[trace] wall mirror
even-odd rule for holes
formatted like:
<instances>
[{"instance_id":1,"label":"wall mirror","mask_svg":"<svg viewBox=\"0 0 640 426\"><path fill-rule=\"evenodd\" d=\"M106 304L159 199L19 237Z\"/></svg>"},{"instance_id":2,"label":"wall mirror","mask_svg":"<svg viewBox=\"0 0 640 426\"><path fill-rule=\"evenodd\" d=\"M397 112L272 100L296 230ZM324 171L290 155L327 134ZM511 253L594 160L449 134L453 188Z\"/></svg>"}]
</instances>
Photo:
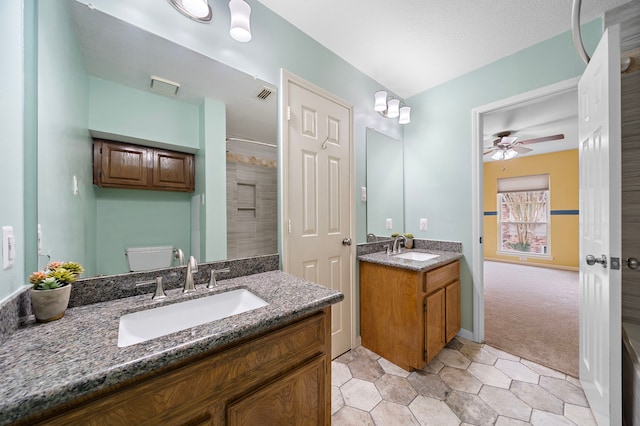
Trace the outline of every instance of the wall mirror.
<instances>
[{"instance_id":1,"label":"wall mirror","mask_svg":"<svg viewBox=\"0 0 640 426\"><path fill-rule=\"evenodd\" d=\"M62 2L40 2L38 14L38 223L42 234L39 262L40 268L49 260L76 260L84 264L88 276L124 273L129 271L124 251L128 247L170 246L182 249L185 255L198 254L205 238L214 241L199 261L209 261L277 253L277 188L276 184L277 104L276 85L260 80L73 0ZM92 185L92 137L194 153L196 157L196 191L192 193L101 188ZM150 91L150 76L157 76L179 84L177 96ZM224 164L226 155L226 165L198 176L199 168L215 155L219 164ZM204 208L226 211L226 215L200 214ZM227 188L215 192L214 187Z\"/></svg>"},{"instance_id":2,"label":"wall mirror","mask_svg":"<svg viewBox=\"0 0 640 426\"><path fill-rule=\"evenodd\" d=\"M373 129L367 127L366 151L367 213L367 233L380 237L404 232L404 190L403 145L400 141ZM366 238L370 241L371 237Z\"/></svg>"}]
</instances>

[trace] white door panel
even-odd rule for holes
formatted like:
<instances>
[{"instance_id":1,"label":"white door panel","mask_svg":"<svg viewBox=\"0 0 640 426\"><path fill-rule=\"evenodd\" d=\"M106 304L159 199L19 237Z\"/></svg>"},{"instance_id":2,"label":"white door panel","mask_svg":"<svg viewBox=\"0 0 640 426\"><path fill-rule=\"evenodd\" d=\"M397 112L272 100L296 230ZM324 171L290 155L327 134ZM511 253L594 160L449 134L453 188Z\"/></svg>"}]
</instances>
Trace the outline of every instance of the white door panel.
<instances>
[{"instance_id":1,"label":"white door panel","mask_svg":"<svg viewBox=\"0 0 640 426\"><path fill-rule=\"evenodd\" d=\"M620 68L619 27L608 28L603 36L578 85L579 101L580 217L580 379L594 415L600 426L621 424L621 318L620 269L612 269L612 260L621 256L620 179ZM593 256L590 261L586 260L588 255Z\"/></svg>"}]
</instances>

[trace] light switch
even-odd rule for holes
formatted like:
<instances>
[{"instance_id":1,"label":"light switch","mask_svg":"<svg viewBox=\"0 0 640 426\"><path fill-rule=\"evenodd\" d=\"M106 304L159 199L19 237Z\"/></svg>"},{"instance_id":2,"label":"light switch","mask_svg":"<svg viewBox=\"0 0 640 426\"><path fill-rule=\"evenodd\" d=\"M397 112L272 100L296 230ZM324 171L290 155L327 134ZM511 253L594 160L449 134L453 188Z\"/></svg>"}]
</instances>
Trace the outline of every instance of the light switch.
<instances>
[{"instance_id":1,"label":"light switch","mask_svg":"<svg viewBox=\"0 0 640 426\"><path fill-rule=\"evenodd\" d=\"M386 229L392 229L392 220L391 218L387 218L386 221Z\"/></svg>"},{"instance_id":2,"label":"light switch","mask_svg":"<svg viewBox=\"0 0 640 426\"><path fill-rule=\"evenodd\" d=\"M16 244L15 237L13 233L13 226L2 226L2 247L3 269L8 269L12 267L14 263L16 255Z\"/></svg>"},{"instance_id":3,"label":"light switch","mask_svg":"<svg viewBox=\"0 0 640 426\"><path fill-rule=\"evenodd\" d=\"M419 227L420 231L427 231L427 219L425 218L421 218L419 222Z\"/></svg>"},{"instance_id":4,"label":"light switch","mask_svg":"<svg viewBox=\"0 0 640 426\"><path fill-rule=\"evenodd\" d=\"M366 202L367 200L367 188L365 187L361 187L361 201Z\"/></svg>"},{"instance_id":5,"label":"light switch","mask_svg":"<svg viewBox=\"0 0 640 426\"><path fill-rule=\"evenodd\" d=\"M41 224L38 224L37 229L37 250L39 255L42 254L43 242L43 237Z\"/></svg>"}]
</instances>

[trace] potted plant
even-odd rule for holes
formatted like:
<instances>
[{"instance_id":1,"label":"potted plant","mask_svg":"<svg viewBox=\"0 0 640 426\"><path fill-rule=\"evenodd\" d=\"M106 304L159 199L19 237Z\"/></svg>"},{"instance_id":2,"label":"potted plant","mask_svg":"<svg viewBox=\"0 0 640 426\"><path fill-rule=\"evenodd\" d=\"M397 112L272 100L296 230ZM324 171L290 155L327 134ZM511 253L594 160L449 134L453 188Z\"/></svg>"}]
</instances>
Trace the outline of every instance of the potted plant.
<instances>
[{"instance_id":1,"label":"potted plant","mask_svg":"<svg viewBox=\"0 0 640 426\"><path fill-rule=\"evenodd\" d=\"M413 247L413 238L414 238L413 234L409 233L404 233L406 234L403 234L406 240L405 241L405 247L408 249L412 249Z\"/></svg>"},{"instance_id":2,"label":"potted plant","mask_svg":"<svg viewBox=\"0 0 640 426\"><path fill-rule=\"evenodd\" d=\"M47 322L56 320L63 317L67 308L70 296L71 288L71 283L76 281L78 277L84 270L80 264L75 262L52 262L47 265L44 271L37 271L31 274L29 281L33 285L30 293L32 309L37 322Z\"/></svg>"}]
</instances>

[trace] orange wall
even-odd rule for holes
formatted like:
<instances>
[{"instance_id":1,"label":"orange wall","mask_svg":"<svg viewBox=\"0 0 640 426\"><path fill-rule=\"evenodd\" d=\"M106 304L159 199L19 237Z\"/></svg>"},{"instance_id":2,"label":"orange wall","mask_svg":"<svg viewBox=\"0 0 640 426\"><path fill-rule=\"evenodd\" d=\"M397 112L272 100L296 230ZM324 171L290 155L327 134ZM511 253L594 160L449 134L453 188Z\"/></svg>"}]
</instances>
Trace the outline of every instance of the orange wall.
<instances>
[{"instance_id":1,"label":"orange wall","mask_svg":"<svg viewBox=\"0 0 640 426\"><path fill-rule=\"evenodd\" d=\"M484 216L484 253L485 259L503 260L527 264L534 264L542 266L549 265L565 268L577 268L579 259L579 219L577 214L554 214L554 211L564 211L569 210L577 212L579 205L579 184L578 149L526 157L522 157L504 161L496 161L484 163L484 212L497 212L497 179L502 178L541 174L550 174L550 207L552 213L550 217L550 252L551 260L530 257L523 259L518 256L497 255L498 237L497 216Z\"/></svg>"}]
</instances>

